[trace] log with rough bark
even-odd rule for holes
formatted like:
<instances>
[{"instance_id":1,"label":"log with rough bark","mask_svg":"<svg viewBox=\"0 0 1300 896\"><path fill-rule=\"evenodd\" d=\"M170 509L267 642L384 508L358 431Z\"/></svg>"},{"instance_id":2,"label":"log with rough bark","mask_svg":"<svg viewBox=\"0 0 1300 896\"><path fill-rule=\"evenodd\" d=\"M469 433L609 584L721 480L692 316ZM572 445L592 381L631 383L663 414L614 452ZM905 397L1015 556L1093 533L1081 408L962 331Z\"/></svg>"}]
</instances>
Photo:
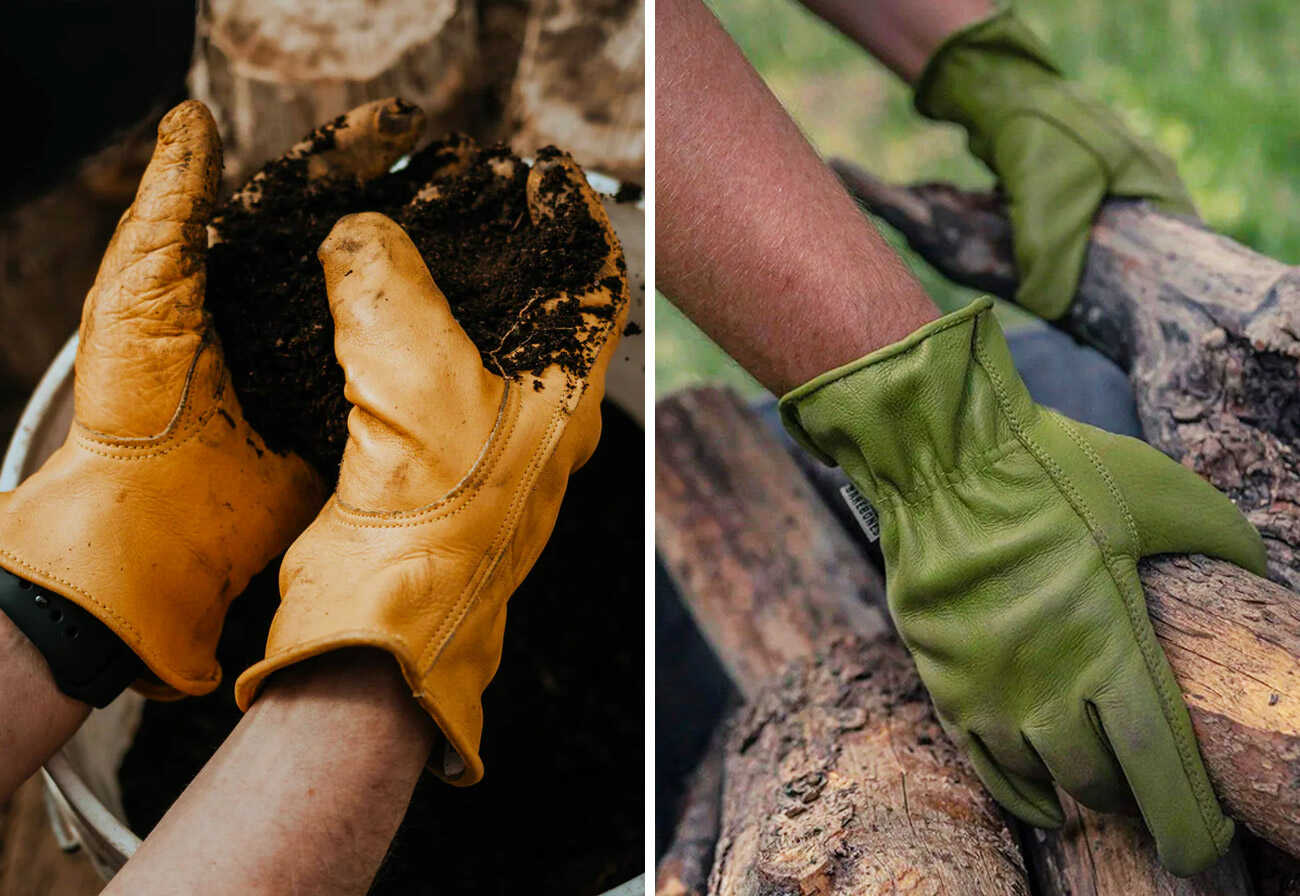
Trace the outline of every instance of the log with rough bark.
<instances>
[{"instance_id":1,"label":"log with rough bark","mask_svg":"<svg viewBox=\"0 0 1300 896\"><path fill-rule=\"evenodd\" d=\"M508 118L518 129L511 141L517 151L529 155L538 147L555 142L571 152L581 164L621 179L644 184L644 89L645 8L643 0L535 0L529 17L517 73L511 92Z\"/></svg>"},{"instance_id":2,"label":"log with rough bark","mask_svg":"<svg viewBox=\"0 0 1300 896\"><path fill-rule=\"evenodd\" d=\"M1075 302L1059 326L1113 359L1131 375L1146 440L1201 473L1232 498L1263 534L1270 554L1270 577L1300 591L1300 269L1261 255L1192 221L1162 213L1141 202L1110 200L1098 214ZM1010 299L1017 284L1008 222L995 196L965 192L943 184L901 187L885 184L851 163L837 160L831 165L864 206L897 228L923 257L952 280Z\"/></svg>"},{"instance_id":3,"label":"log with rough bark","mask_svg":"<svg viewBox=\"0 0 1300 896\"><path fill-rule=\"evenodd\" d=\"M862 617L856 604L863 599L884 605L877 574L858 557L845 554L846 534L817 495L837 502L840 480L821 472L810 480L732 394L715 390L693 390L660 402L657 412L657 544L701 627L743 690L745 680L759 680L785 657L802 656L834 640L829 658L794 666L775 691L747 691L753 702L739 724L756 734L745 759L728 754L726 793L748 794L765 764L781 767L789 799L803 794L798 777L848 786L843 774L865 776L879 787L878 768L858 757L827 775L817 757L837 754L846 735L835 710L849 701L874 719L872 700L882 692L855 693L857 675L870 674L884 691L890 722L873 731L894 759L903 754L915 765L904 777L910 807L915 811L917 783L940 770L967 767L931 721L929 706L906 654L895 644L873 646L870 661L860 662L865 648L844 633L846 615L857 615L870 639L883 616ZM1287 629L1286 609L1246 603L1206 558L1165 557L1143 564L1142 576L1152 599L1156 630L1180 678L1210 769L1230 811L1281 841L1295 834L1287 804L1295 804L1295 758L1290 738L1275 731L1275 709L1300 697L1291 681L1300 643L1271 646L1256 637L1274 625ZM1158 867L1150 840L1137 820L1104 819L1065 800L1071 824L1028 843L1036 882L1043 893L1114 893L1222 894L1251 892L1237 851L1205 874L1181 882ZM825 825L817 816L805 828L778 817L789 807L774 798L751 809L772 816L773 844L818 841L810 832ZM899 748L906 738L930 742L924 762ZM789 744L806 740L810 745L794 757ZM1186 593L1186 582L1216 595ZM1125 855L1126 860L1100 862L1101 855ZM828 526L842 537L825 538ZM745 852L741 867L755 858Z\"/></svg>"},{"instance_id":4,"label":"log with rough bark","mask_svg":"<svg viewBox=\"0 0 1300 896\"><path fill-rule=\"evenodd\" d=\"M316 126L366 101L397 95L421 106L429 118L431 135L454 129L477 129L466 100L476 88L481 69L477 50L478 24L475 4L458 0L309 0L201 0L197 21L194 55L188 80L191 94L209 106L221 129L228 183L242 183L265 162L277 156Z\"/></svg>"},{"instance_id":5,"label":"log with rough bark","mask_svg":"<svg viewBox=\"0 0 1300 896\"><path fill-rule=\"evenodd\" d=\"M1179 681L1209 774L1228 813L1268 840L1300 856L1300 601L1293 592L1230 565L1201 556L1164 556L1142 560L1139 569L1154 629ZM798 451L796 461L825 504L837 510L844 506L838 490L849 481L842 471L825 467ZM836 514L840 525L864 552L870 550L850 514Z\"/></svg>"},{"instance_id":6,"label":"log with rough bark","mask_svg":"<svg viewBox=\"0 0 1300 896\"><path fill-rule=\"evenodd\" d=\"M656 415L656 546L697 622L749 704L741 710L726 746L723 815L709 892L715 896L764 893L871 894L886 892L1028 894L1028 883L1014 835L964 759L942 735L910 661L867 596L882 589L879 577L845 538L782 447L730 393L701 389L660 402Z\"/></svg>"},{"instance_id":7,"label":"log with rough bark","mask_svg":"<svg viewBox=\"0 0 1300 896\"><path fill-rule=\"evenodd\" d=\"M690 776L672 841L656 866L655 896L705 896L720 828L724 747L728 723L726 719L717 726L700 760Z\"/></svg>"},{"instance_id":8,"label":"log with rough bark","mask_svg":"<svg viewBox=\"0 0 1300 896\"><path fill-rule=\"evenodd\" d=\"M1036 896L1096 896L1146 894L1157 896L1207 896L1234 893L1244 896L1253 892L1248 862L1237 845L1215 866L1191 878L1178 878L1160 869L1153 840L1146 832L1139 817L1100 814L1087 809L1068 799L1062 799L1065 821L1060 831L1048 831L1025 827L1022 839Z\"/></svg>"}]
</instances>

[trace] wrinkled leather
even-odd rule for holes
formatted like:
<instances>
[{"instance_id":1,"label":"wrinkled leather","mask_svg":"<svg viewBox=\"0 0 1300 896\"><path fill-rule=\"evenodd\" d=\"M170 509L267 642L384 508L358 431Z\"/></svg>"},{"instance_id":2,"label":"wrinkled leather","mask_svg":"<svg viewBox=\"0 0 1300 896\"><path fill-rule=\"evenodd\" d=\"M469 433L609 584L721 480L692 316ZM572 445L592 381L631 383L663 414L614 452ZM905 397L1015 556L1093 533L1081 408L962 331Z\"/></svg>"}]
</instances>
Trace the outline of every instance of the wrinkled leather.
<instances>
[{"instance_id":1,"label":"wrinkled leather","mask_svg":"<svg viewBox=\"0 0 1300 896\"><path fill-rule=\"evenodd\" d=\"M64 596L100 619L140 656L156 679L137 681L137 689L157 698L208 693L221 681L215 651L227 606L259 569L281 552L312 518L326 496L322 482L303 460L270 452L244 419L215 335L203 309L205 230L216 197L222 155L214 121L202 104L190 100L174 109L161 121L156 149L135 199L118 226L84 306L75 367L75 418L66 442L14 492L0 495L0 566Z\"/></svg>"},{"instance_id":2,"label":"wrinkled leather","mask_svg":"<svg viewBox=\"0 0 1300 896\"><path fill-rule=\"evenodd\" d=\"M1060 318L1071 305L1082 271L1091 223L1105 196L1149 199L1168 211L1195 217L1195 210L1170 158L1132 134L1105 106L1080 94L1061 75L1042 44L1009 8L950 36L928 62L916 85L915 106L924 116L960 123L968 132L971 151L994 171L1005 194L1013 229L1014 252L1020 276L1017 301L1047 319Z\"/></svg>"},{"instance_id":3,"label":"wrinkled leather","mask_svg":"<svg viewBox=\"0 0 1300 896\"><path fill-rule=\"evenodd\" d=\"M781 399L782 418L796 439L826 462L839 464L879 511L890 611L950 736L965 750L993 797L1021 818L1040 827L1060 825L1062 814L1051 781L1093 809L1116 810L1135 797L1166 866L1179 875L1197 872L1226 852L1234 826L1221 812L1201 761L1181 694L1152 630L1136 568L1138 557L1167 552L1210 554L1263 574L1265 557L1261 538L1228 499L1192 472L1143 443L1077 423L1032 402L1016 371L988 299L981 299L854 363L822 375Z\"/></svg>"},{"instance_id":4,"label":"wrinkled leather","mask_svg":"<svg viewBox=\"0 0 1300 896\"><path fill-rule=\"evenodd\" d=\"M506 380L484 368L477 350L460 327L410 239L393 221L379 214L352 215L340 221L320 249L336 330L336 353L346 375L348 399L354 404L337 492L287 554L280 576L282 602L269 635L265 659L241 675L235 691L239 705L247 710L267 676L296 662L344 647L375 647L393 654L414 695L444 733L447 747L430 765L443 779L462 786L481 779L482 694L500 662L507 601L549 539L570 474L585 462L597 445L605 373L626 313L628 295L618 240L579 168L567 158L538 162L529 176L530 213L538 220L550 212L536 190L546 169L561 164L568 178L564 201L582 203L606 230L609 252L600 279L617 278L617 292L604 284L577 298L586 306L616 304L617 315L588 337L600 353L585 379L553 366L536 379Z\"/></svg>"}]
</instances>

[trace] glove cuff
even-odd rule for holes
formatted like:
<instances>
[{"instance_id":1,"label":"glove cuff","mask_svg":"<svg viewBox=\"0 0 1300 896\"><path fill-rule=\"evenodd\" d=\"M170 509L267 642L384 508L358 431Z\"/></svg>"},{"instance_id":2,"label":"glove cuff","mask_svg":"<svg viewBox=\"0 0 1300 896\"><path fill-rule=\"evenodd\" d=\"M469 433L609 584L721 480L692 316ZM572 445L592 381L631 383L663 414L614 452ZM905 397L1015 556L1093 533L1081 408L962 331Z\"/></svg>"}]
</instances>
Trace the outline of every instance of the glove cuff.
<instances>
[{"instance_id":1,"label":"glove cuff","mask_svg":"<svg viewBox=\"0 0 1300 896\"><path fill-rule=\"evenodd\" d=\"M474 467L453 491L417 509L378 511L349 506L336 495L287 553L279 578L282 600L268 637L266 658L243 673L234 687L237 704L247 711L267 678L280 669L328 651L358 646L382 649L395 657L414 697L435 721L456 757L432 764L429 769L449 783L467 787L484 775L479 749L483 720L481 697L500 663L508 599L539 556L553 528L570 471L588 451L598 430L598 417L569 410L569 394L556 381L538 396L520 383L507 385L502 412Z\"/></svg>"},{"instance_id":2,"label":"glove cuff","mask_svg":"<svg viewBox=\"0 0 1300 896\"><path fill-rule=\"evenodd\" d=\"M878 507L893 498L911 500L982 467L1015 445L1015 436L999 406L993 386L995 379L1019 418L1030 419L1038 411L1016 371L989 298L979 298L965 308L926 325L900 341L818 377L784 396L779 405L783 422L795 440L825 463L840 465Z\"/></svg>"},{"instance_id":3,"label":"glove cuff","mask_svg":"<svg viewBox=\"0 0 1300 896\"><path fill-rule=\"evenodd\" d=\"M970 132L972 151L987 162L991 136L999 122L1021 106L1026 89L1035 85L1062 79L1063 75L1050 58L1048 50L1016 15L1014 9L1008 7L949 36L928 60L914 87L914 106L921 115L932 119L957 122Z\"/></svg>"},{"instance_id":4,"label":"glove cuff","mask_svg":"<svg viewBox=\"0 0 1300 896\"><path fill-rule=\"evenodd\" d=\"M210 693L222 679L215 653L227 606L255 573L284 548L319 504L319 482L298 457L270 455L243 420L232 394L201 411L186 401L165 433L155 438L116 438L97 433L74 421L67 441L15 491L0 495L0 567L81 607L108 627L149 669L134 685L145 696L161 699Z\"/></svg>"}]
</instances>

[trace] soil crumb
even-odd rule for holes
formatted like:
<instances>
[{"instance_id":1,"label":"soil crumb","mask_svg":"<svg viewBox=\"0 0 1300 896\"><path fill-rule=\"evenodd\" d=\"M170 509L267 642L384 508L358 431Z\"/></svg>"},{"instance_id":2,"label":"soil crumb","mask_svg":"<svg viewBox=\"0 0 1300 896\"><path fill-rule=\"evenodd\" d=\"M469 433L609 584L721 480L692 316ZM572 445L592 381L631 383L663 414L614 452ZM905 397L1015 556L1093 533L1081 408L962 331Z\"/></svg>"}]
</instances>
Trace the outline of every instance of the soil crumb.
<instances>
[{"instance_id":1,"label":"soil crumb","mask_svg":"<svg viewBox=\"0 0 1300 896\"><path fill-rule=\"evenodd\" d=\"M346 418L351 406L344 397L344 375L334 356L334 330L317 249L341 216L373 210L390 216L409 233L463 328L479 349L485 368L512 378L538 373L555 362L582 375L594 357L585 333L599 322L580 310L577 297L600 285L622 290L619 277L599 279L609 247L604 231L590 216L558 166L545 171L537 190L542 204L555 207L555 215L531 215L526 195L529 167L503 145L481 147L466 137L455 135L416 152L405 167L365 184L348 179L308 180L306 158L274 160L263 170L252 209L233 199L215 213L219 242L210 249L207 262L207 300L245 416L273 451L297 451L333 482L346 440ZM345 122L341 118L316 133L314 149L329 149ZM561 155L550 146L536 154L539 162ZM545 300L562 295L570 297L554 303Z\"/></svg>"}]
</instances>

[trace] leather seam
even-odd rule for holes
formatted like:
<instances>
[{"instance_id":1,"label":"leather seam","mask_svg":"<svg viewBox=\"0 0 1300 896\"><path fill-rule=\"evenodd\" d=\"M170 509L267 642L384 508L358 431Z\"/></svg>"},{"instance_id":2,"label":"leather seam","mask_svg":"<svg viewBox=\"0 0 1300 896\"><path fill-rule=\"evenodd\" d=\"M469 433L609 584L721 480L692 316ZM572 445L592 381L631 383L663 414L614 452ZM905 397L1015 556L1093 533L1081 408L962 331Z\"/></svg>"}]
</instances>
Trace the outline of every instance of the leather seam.
<instances>
[{"instance_id":1,"label":"leather seam","mask_svg":"<svg viewBox=\"0 0 1300 896\"><path fill-rule=\"evenodd\" d=\"M544 437L529 462L524 478L512 499L510 507L498 530L485 562L481 564L470 584L461 594L420 655L418 670L421 679L432 670L462 622L495 572L516 528L526 499L536 487L537 477L545 463L553 454L557 443L553 439L567 413L563 400L557 405Z\"/></svg>"},{"instance_id":2,"label":"leather seam","mask_svg":"<svg viewBox=\"0 0 1300 896\"><path fill-rule=\"evenodd\" d=\"M350 505L336 494L334 504L336 511L344 524L357 529L373 528L384 529L411 528L453 517L464 510L469 501L481 491L484 482L504 453L522 413L522 403L512 411L506 407L506 399L512 394L508 382L497 423L489 437L487 448L458 484L450 492L433 502L410 510L398 511L367 511ZM502 417L506 417L504 430L500 429Z\"/></svg>"},{"instance_id":3,"label":"leather seam","mask_svg":"<svg viewBox=\"0 0 1300 896\"><path fill-rule=\"evenodd\" d=\"M1155 671L1157 665L1150 653L1152 645L1140 635L1141 623L1134 615L1135 608L1113 567L1113 548L1096 522L1087 504L1055 461L1038 447L1013 412L1001 376L988 360L981 344L976 340L974 344L975 357L990 379L1001 410L1010 425L1032 456L1036 458L1059 488L1063 488L1071 505L1084 521L1102 553L1108 575L1126 611L1131 633L1141 652L1149 676L1160 700L1165 722L1169 727L1181 759L1184 776L1196 797L1202 822L1218 849L1224 825L1213 825L1207 815L1206 795L1197 777L1189 771L1196 757L1189 754L1185 736L1178 725L1161 677Z\"/></svg>"},{"instance_id":4,"label":"leather seam","mask_svg":"<svg viewBox=\"0 0 1300 896\"><path fill-rule=\"evenodd\" d=\"M195 414L192 430L181 442L191 439L225 403L227 372L222 358L220 367L222 375L218 385L213 407L196 415L190 398L200 357L214 344L211 331L205 329L200 338L200 344L191 359L176 407L163 430L155 435L140 437L121 437L95 430L83 424L74 416L74 425L79 430L78 440L108 448L135 449L145 449L170 443L187 428L185 420L187 415ZM121 458L131 460L163 454L172 449L168 448L162 452ZM102 452L95 452L107 457L116 457Z\"/></svg>"}]
</instances>

